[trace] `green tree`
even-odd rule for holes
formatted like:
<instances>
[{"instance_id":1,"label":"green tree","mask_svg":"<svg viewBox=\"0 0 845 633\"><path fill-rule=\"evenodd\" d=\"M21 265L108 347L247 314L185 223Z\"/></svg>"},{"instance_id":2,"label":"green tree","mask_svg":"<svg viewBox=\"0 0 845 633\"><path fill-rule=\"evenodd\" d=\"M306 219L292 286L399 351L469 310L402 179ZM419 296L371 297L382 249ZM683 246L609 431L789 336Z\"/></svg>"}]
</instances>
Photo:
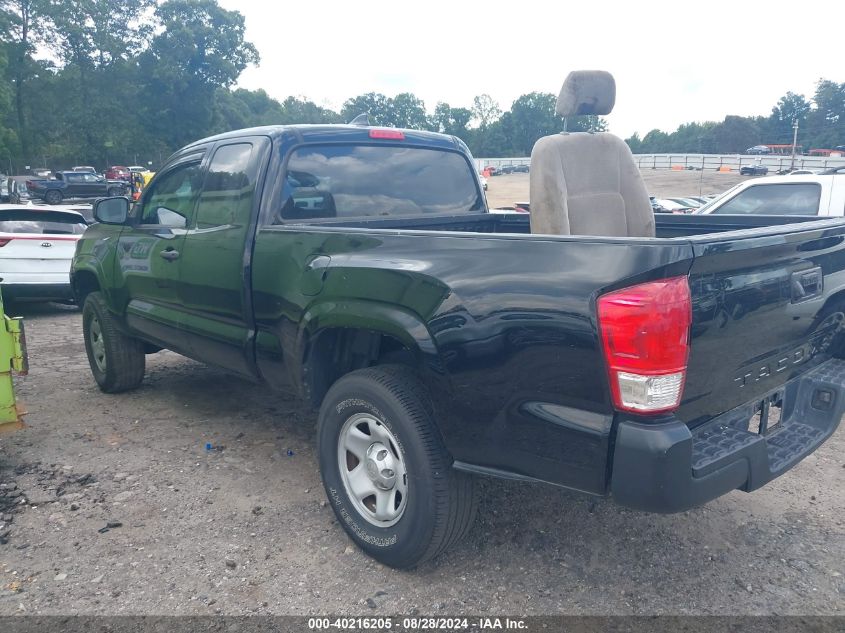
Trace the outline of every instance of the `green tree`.
<instances>
[{"instance_id":1,"label":"green tree","mask_svg":"<svg viewBox=\"0 0 845 633\"><path fill-rule=\"evenodd\" d=\"M642 148L643 144L642 140L639 136L639 134L635 132L632 136L624 140L629 146L632 153L637 154L641 153L645 153Z\"/></svg>"},{"instance_id":2,"label":"green tree","mask_svg":"<svg viewBox=\"0 0 845 633\"><path fill-rule=\"evenodd\" d=\"M53 3L50 13L54 28L49 43L51 47L64 63L73 62L84 68L106 67L119 61L125 61L134 57L148 44L153 32L152 26L143 18L155 4L153 0L63 0Z\"/></svg>"},{"instance_id":3,"label":"green tree","mask_svg":"<svg viewBox=\"0 0 845 633\"><path fill-rule=\"evenodd\" d=\"M343 118L337 113L329 109L322 107L307 99L292 97L287 97L282 103L282 117L279 122L288 124L305 123L315 124L322 123L344 123Z\"/></svg>"},{"instance_id":4,"label":"green tree","mask_svg":"<svg viewBox=\"0 0 845 633\"><path fill-rule=\"evenodd\" d=\"M6 75L13 85L13 94L16 130L22 153L26 156L30 145L27 121L27 109L29 105L29 83L42 67L33 58L36 47L49 41L49 16L50 0L0 0L0 26L2 26L2 40L7 60Z\"/></svg>"},{"instance_id":5,"label":"green tree","mask_svg":"<svg viewBox=\"0 0 845 633\"><path fill-rule=\"evenodd\" d=\"M797 121L802 128L812 107L803 95L787 92L772 109L772 113L763 125L765 130L764 137L768 143L775 143L786 144L792 142L793 134L793 122Z\"/></svg>"},{"instance_id":6,"label":"green tree","mask_svg":"<svg viewBox=\"0 0 845 633\"><path fill-rule=\"evenodd\" d=\"M669 134L657 129L653 129L644 136L641 143L641 153L661 153L667 151Z\"/></svg>"},{"instance_id":7,"label":"green tree","mask_svg":"<svg viewBox=\"0 0 845 633\"><path fill-rule=\"evenodd\" d=\"M445 102L438 102L435 107L434 113L431 118L431 125L434 131L442 133L448 133L447 130L451 127L452 121L451 106Z\"/></svg>"},{"instance_id":8,"label":"green tree","mask_svg":"<svg viewBox=\"0 0 845 633\"><path fill-rule=\"evenodd\" d=\"M471 110L466 108L452 108L448 103L442 102L438 102L430 124L430 128L435 131L459 137L467 143L470 136L470 132L468 128L469 122L472 120L473 114Z\"/></svg>"},{"instance_id":9,"label":"green tree","mask_svg":"<svg viewBox=\"0 0 845 633\"><path fill-rule=\"evenodd\" d=\"M19 141L17 135L13 129L6 126L5 121L11 113L12 105L12 91L7 81L0 83L0 173L12 172L11 157L19 151ZM5 75L7 68L7 61L5 49L0 48L0 76Z\"/></svg>"},{"instance_id":10,"label":"green tree","mask_svg":"<svg viewBox=\"0 0 845 633\"><path fill-rule=\"evenodd\" d=\"M709 131L707 136L714 153L740 153L749 147L761 143L760 129L754 120L748 117L729 115L723 121L713 126Z\"/></svg>"},{"instance_id":11,"label":"green tree","mask_svg":"<svg viewBox=\"0 0 845 633\"><path fill-rule=\"evenodd\" d=\"M349 99L344 103L340 114L343 120L348 123L361 114L368 113L370 123L375 125L390 126L394 120L393 102L390 98L380 93L371 93L357 96Z\"/></svg>"},{"instance_id":12,"label":"green tree","mask_svg":"<svg viewBox=\"0 0 845 633\"><path fill-rule=\"evenodd\" d=\"M474 116L478 123L479 128L485 128L494 122L500 117L502 113L497 102L495 102L487 93L474 97L472 111Z\"/></svg>"},{"instance_id":13,"label":"green tree","mask_svg":"<svg viewBox=\"0 0 845 633\"><path fill-rule=\"evenodd\" d=\"M392 103L393 120L390 123L396 127L410 129L425 130L429 129L430 125L425 108L424 102L411 93L400 93L393 98Z\"/></svg>"},{"instance_id":14,"label":"green tree","mask_svg":"<svg viewBox=\"0 0 845 633\"><path fill-rule=\"evenodd\" d=\"M216 88L231 86L249 64L258 63L259 57L255 47L244 40L244 19L242 13L222 9L215 0L171 0L156 7L156 16L164 30L153 38L149 48L140 57L141 76L144 83L143 92L148 98L139 104L144 110L144 124L169 146L176 148L209 132L213 121Z\"/></svg>"},{"instance_id":15,"label":"green tree","mask_svg":"<svg viewBox=\"0 0 845 633\"><path fill-rule=\"evenodd\" d=\"M708 135L716 123L707 122L703 123L694 122L680 125L676 131L668 135L664 152L704 153L707 146Z\"/></svg>"},{"instance_id":16,"label":"green tree","mask_svg":"<svg viewBox=\"0 0 845 633\"><path fill-rule=\"evenodd\" d=\"M807 114L807 124L804 137L808 139L813 147L822 148L831 148L845 143L845 83L840 84L832 81L821 79L817 84L813 100L814 108Z\"/></svg>"},{"instance_id":17,"label":"green tree","mask_svg":"<svg viewBox=\"0 0 845 633\"><path fill-rule=\"evenodd\" d=\"M539 138L560 132L563 128L563 119L555 114L556 96L550 93L543 93L533 92L521 96L513 102L510 111L513 129L512 141L514 150L519 154L525 156L529 155L534 145Z\"/></svg>"}]
</instances>

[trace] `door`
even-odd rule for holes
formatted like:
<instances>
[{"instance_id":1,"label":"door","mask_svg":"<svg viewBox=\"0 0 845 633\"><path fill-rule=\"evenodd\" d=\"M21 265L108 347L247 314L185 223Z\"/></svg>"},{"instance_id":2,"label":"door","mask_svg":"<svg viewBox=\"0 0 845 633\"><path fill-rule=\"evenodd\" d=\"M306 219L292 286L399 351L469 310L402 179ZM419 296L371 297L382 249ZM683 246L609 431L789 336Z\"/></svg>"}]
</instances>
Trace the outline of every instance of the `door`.
<instances>
[{"instance_id":1,"label":"door","mask_svg":"<svg viewBox=\"0 0 845 633\"><path fill-rule=\"evenodd\" d=\"M799 215L819 215L821 210L827 210L827 199L822 200L822 186L816 182L779 182L752 185L740 192L711 211L715 214L724 214Z\"/></svg>"},{"instance_id":2,"label":"door","mask_svg":"<svg viewBox=\"0 0 845 633\"><path fill-rule=\"evenodd\" d=\"M84 195L88 197L103 197L107 195L107 184L105 180L100 178L94 174L85 173L83 176L85 184L85 188Z\"/></svg>"},{"instance_id":3,"label":"door","mask_svg":"<svg viewBox=\"0 0 845 633\"><path fill-rule=\"evenodd\" d=\"M190 320L191 343L194 358L250 376L253 372L248 347L253 330L249 298L250 289L247 275L246 243L252 230L250 223L254 208L257 177L264 148L270 141L264 138L234 140L215 149L207 170L202 190L198 196L194 221L185 235L181 262L180 297Z\"/></svg>"},{"instance_id":4,"label":"door","mask_svg":"<svg viewBox=\"0 0 845 633\"><path fill-rule=\"evenodd\" d=\"M201 154L191 156L168 168L145 195L141 207L135 210L138 223L124 230L119 238L118 257L118 270L123 280L128 299L127 310L127 322L130 328L165 347L190 355L190 348L185 339L185 320L178 290L180 262L186 232L192 218L202 177Z\"/></svg>"},{"instance_id":5,"label":"door","mask_svg":"<svg viewBox=\"0 0 845 633\"><path fill-rule=\"evenodd\" d=\"M83 197L87 196L88 185L85 183L83 174L73 173L66 173L64 176L64 180L67 184L67 188L63 191L63 196L66 198Z\"/></svg>"}]
</instances>

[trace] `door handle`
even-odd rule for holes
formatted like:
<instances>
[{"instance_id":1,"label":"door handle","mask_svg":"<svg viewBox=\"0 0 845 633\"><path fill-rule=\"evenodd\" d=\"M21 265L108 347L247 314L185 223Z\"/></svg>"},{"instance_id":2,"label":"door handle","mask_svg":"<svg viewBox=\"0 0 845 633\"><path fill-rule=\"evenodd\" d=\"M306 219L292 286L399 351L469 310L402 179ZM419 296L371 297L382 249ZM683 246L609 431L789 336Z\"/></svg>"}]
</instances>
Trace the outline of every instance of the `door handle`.
<instances>
[{"instance_id":1,"label":"door handle","mask_svg":"<svg viewBox=\"0 0 845 633\"><path fill-rule=\"evenodd\" d=\"M159 252L160 256L164 259L168 261L174 261L180 257L180 253L175 250L170 249Z\"/></svg>"},{"instance_id":2,"label":"door handle","mask_svg":"<svg viewBox=\"0 0 845 633\"><path fill-rule=\"evenodd\" d=\"M328 268L331 262L331 257L323 255L316 255L307 259L304 269L306 271L311 271L322 270Z\"/></svg>"},{"instance_id":3,"label":"door handle","mask_svg":"<svg viewBox=\"0 0 845 633\"><path fill-rule=\"evenodd\" d=\"M326 255L311 255L306 260L302 277L300 279L300 291L307 296L315 296L320 293L328 273L331 262L331 257Z\"/></svg>"}]
</instances>

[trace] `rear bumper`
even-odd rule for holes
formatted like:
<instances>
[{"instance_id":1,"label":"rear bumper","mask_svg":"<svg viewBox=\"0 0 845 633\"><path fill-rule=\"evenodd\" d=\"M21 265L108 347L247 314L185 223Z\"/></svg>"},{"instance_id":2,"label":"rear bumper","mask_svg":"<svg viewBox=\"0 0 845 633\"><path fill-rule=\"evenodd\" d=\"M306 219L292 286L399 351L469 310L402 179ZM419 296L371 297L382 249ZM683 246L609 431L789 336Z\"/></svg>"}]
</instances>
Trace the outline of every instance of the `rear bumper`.
<instances>
[{"instance_id":1,"label":"rear bumper","mask_svg":"<svg viewBox=\"0 0 845 633\"><path fill-rule=\"evenodd\" d=\"M644 424L625 419L618 425L611 478L611 493L619 504L641 510L664 513L679 512L704 503L735 489L749 491L757 489L788 470L821 445L836 429L845 410L845 361L833 359L823 363L806 374L788 382L778 393L783 403L782 421L763 435L749 432L748 425L758 401L752 402L725 413L692 431L679 420L658 424Z\"/></svg>"},{"instance_id":2,"label":"rear bumper","mask_svg":"<svg viewBox=\"0 0 845 633\"><path fill-rule=\"evenodd\" d=\"M29 301L74 300L74 298L70 282L64 283L1 284L0 288L4 300Z\"/></svg>"}]
</instances>

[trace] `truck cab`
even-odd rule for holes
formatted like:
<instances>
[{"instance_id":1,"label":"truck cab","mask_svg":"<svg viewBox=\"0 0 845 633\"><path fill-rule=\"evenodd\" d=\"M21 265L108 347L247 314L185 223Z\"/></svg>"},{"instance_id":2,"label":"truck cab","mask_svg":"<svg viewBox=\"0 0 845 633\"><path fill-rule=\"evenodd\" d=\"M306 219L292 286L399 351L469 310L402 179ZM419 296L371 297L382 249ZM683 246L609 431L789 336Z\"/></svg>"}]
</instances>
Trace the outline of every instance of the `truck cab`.
<instances>
[{"instance_id":1,"label":"truck cab","mask_svg":"<svg viewBox=\"0 0 845 633\"><path fill-rule=\"evenodd\" d=\"M705 215L714 214L739 215L743 214L836 217L842 217L845 213L845 172L826 174L801 174L758 178L738 184L707 204L698 209L693 213Z\"/></svg>"}]
</instances>

